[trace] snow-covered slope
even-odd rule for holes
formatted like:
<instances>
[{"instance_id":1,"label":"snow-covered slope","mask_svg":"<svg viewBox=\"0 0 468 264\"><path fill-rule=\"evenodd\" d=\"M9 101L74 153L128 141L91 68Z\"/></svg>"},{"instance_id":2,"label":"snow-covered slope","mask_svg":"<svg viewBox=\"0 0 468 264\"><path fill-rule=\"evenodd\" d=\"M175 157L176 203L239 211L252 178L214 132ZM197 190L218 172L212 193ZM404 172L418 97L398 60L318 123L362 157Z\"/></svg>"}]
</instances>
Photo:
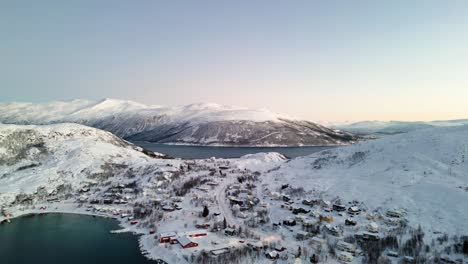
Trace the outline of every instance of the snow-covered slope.
<instances>
[{"instance_id":1,"label":"snow-covered slope","mask_svg":"<svg viewBox=\"0 0 468 264\"><path fill-rule=\"evenodd\" d=\"M416 122L394 121L366 121L351 123L344 123L329 125L333 127L360 134L392 134L405 133L413 131L427 128L449 126L455 126L466 125L468 124L468 120L464 119L459 120L446 120L426 122Z\"/></svg>"},{"instance_id":2,"label":"snow-covered slope","mask_svg":"<svg viewBox=\"0 0 468 264\"><path fill-rule=\"evenodd\" d=\"M0 203L11 203L19 193L30 194L36 192L39 187L44 187L48 191L56 190L60 186L75 190L81 187L86 182L101 183L111 178L128 176L131 170L133 176L144 175L151 175L161 164L165 164L170 161L155 158L162 154L148 152L124 141L108 132L76 124L62 124L42 126L30 126L4 125L0 124Z\"/></svg>"},{"instance_id":3,"label":"snow-covered slope","mask_svg":"<svg viewBox=\"0 0 468 264\"><path fill-rule=\"evenodd\" d=\"M269 177L264 178L268 184L275 184L288 183L296 187L302 187L330 200L338 196L346 201L356 200L362 202L371 210L378 209L382 214L387 209L399 208L406 211L409 224L415 226L421 224L425 230L433 232L442 232L450 234L466 234L468 226L468 126L459 126L428 129L386 137L381 139L360 143L355 145L328 150L305 157L296 159L283 165L279 170L271 173Z\"/></svg>"},{"instance_id":4,"label":"snow-covered slope","mask_svg":"<svg viewBox=\"0 0 468 264\"><path fill-rule=\"evenodd\" d=\"M0 122L11 124L45 124L67 122L74 122L109 131L120 137L128 139L154 142L207 145L273 146L278 145L338 145L352 143L358 139L349 133L328 128L312 122L298 120L262 109L260 110L212 104L195 104L173 107L147 106L134 102L108 99L98 102L79 100L38 104L24 103L14 103L0 104Z\"/></svg>"}]
</instances>

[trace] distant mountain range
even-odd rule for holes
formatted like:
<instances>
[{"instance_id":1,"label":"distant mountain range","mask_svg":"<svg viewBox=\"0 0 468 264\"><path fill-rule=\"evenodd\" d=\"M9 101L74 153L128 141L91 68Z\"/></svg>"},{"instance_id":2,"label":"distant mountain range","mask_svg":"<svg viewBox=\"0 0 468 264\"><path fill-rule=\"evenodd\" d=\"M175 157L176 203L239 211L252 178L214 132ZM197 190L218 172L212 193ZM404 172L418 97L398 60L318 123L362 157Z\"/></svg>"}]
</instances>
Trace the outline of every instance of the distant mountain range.
<instances>
[{"instance_id":1,"label":"distant mountain range","mask_svg":"<svg viewBox=\"0 0 468 264\"><path fill-rule=\"evenodd\" d=\"M149 106L135 102L111 99L105 99L101 101L78 100L44 103L0 103L0 122L7 124L34 124L77 123L105 130L130 141L145 141L161 143L225 146L308 146L341 145L350 144L357 141L358 137L350 133L334 129L312 122L292 118L262 109L260 110L204 103L172 107L154 106Z\"/></svg>"},{"instance_id":2,"label":"distant mountain range","mask_svg":"<svg viewBox=\"0 0 468 264\"><path fill-rule=\"evenodd\" d=\"M331 125L331 127L347 131L358 134L362 134L366 135L371 134L393 134L406 133L412 131L429 128L438 127L459 126L468 124L468 119L460 119L456 120L445 120L425 122L420 121L418 122L392 121L366 121L351 123L344 123Z\"/></svg>"}]
</instances>

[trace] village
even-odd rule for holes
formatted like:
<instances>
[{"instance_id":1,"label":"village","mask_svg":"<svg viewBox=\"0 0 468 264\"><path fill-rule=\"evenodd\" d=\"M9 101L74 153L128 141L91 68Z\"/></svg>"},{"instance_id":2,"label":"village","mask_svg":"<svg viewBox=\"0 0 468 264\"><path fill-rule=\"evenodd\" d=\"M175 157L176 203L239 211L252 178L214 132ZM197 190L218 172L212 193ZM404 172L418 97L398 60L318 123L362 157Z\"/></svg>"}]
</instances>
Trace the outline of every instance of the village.
<instances>
[{"instance_id":1,"label":"village","mask_svg":"<svg viewBox=\"0 0 468 264\"><path fill-rule=\"evenodd\" d=\"M235 160L213 159L169 162L158 176L141 179L127 178L113 178L103 184L91 181L83 184L76 194L69 194L66 187L47 194L39 189L35 196L17 197L18 203L24 208L35 208L31 212L54 212L68 204L70 212L82 213L114 218L121 222L122 229L111 232L132 232L141 235L140 246L145 255L162 263L224 263L228 262L249 263L327 263L403 263L423 263L432 252L423 242L423 231L411 227L405 217L407 212L401 208L371 210L358 200L344 201L339 198L325 199L318 194L306 193L300 188L279 182L267 184L264 176L265 172L239 167ZM442 263L463 263L448 254L432 256ZM3 222L14 216L8 207L2 206ZM447 239L432 247L439 249L451 244Z\"/></svg>"}]
</instances>

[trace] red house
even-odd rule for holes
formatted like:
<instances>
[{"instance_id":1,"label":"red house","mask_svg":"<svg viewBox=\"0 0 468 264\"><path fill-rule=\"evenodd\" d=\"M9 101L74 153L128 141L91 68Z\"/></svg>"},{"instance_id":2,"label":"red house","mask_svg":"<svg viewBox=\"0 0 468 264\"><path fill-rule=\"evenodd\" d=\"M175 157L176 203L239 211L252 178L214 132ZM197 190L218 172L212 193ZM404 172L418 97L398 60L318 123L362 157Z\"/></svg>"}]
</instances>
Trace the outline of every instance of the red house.
<instances>
[{"instance_id":1,"label":"red house","mask_svg":"<svg viewBox=\"0 0 468 264\"><path fill-rule=\"evenodd\" d=\"M188 248L197 247L198 245L198 243L196 243L190 240L188 237L184 236L182 237L177 238L177 240L182 247L182 248L186 249Z\"/></svg>"},{"instance_id":2,"label":"red house","mask_svg":"<svg viewBox=\"0 0 468 264\"><path fill-rule=\"evenodd\" d=\"M170 243L175 240L176 240L177 234L174 232L168 232L164 233L160 233L160 243Z\"/></svg>"}]
</instances>

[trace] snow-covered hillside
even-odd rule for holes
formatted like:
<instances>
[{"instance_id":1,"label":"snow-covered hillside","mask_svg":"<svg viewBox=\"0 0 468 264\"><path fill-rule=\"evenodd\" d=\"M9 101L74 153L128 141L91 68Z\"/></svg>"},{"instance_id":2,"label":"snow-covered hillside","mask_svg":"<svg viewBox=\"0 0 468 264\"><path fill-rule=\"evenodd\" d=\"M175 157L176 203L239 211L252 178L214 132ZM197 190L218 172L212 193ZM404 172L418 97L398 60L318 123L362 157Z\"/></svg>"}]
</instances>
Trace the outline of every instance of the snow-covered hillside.
<instances>
[{"instance_id":1,"label":"snow-covered hillside","mask_svg":"<svg viewBox=\"0 0 468 264\"><path fill-rule=\"evenodd\" d=\"M8 103L0 104L0 122L11 124L44 124L68 122L78 123L109 131L125 139L165 143L194 144L201 145L282 146L295 145L339 145L353 143L358 139L352 134L330 128L311 122L298 120L262 109L260 110L212 104L195 104L173 107L149 106L129 101L107 99L97 102L79 100L38 104L26 103Z\"/></svg>"},{"instance_id":2,"label":"snow-covered hillside","mask_svg":"<svg viewBox=\"0 0 468 264\"><path fill-rule=\"evenodd\" d=\"M70 188L75 191L86 183L101 183L113 178L123 177L131 173L135 176L142 175L144 170L149 175L155 172L160 164L167 164L167 160L156 159L162 154L149 152L126 142L108 132L76 124L62 124L42 126L30 126L4 125L0 124L0 203L9 204L19 193L31 194L37 191L40 187L49 192L56 190L60 186Z\"/></svg>"},{"instance_id":3,"label":"snow-covered hillside","mask_svg":"<svg viewBox=\"0 0 468 264\"><path fill-rule=\"evenodd\" d=\"M283 165L280 170L273 172L265 180L269 183L287 183L296 187L301 187L331 200L338 197L346 201L356 200L364 203L369 210L378 210L382 213L391 208L405 210L410 225L416 226L421 224L425 230L432 232L441 232L453 235L458 234L467 234L468 227L468 126L454 127L427 129L383 138L377 140L360 143L355 145L328 150L305 157L296 159Z\"/></svg>"},{"instance_id":4,"label":"snow-covered hillside","mask_svg":"<svg viewBox=\"0 0 468 264\"><path fill-rule=\"evenodd\" d=\"M385 121L366 121L351 123L344 123L330 124L331 127L348 131L359 134L394 134L405 133L422 129L437 127L454 126L468 125L468 120L464 119L460 120L445 120L437 121L425 122Z\"/></svg>"}]
</instances>

